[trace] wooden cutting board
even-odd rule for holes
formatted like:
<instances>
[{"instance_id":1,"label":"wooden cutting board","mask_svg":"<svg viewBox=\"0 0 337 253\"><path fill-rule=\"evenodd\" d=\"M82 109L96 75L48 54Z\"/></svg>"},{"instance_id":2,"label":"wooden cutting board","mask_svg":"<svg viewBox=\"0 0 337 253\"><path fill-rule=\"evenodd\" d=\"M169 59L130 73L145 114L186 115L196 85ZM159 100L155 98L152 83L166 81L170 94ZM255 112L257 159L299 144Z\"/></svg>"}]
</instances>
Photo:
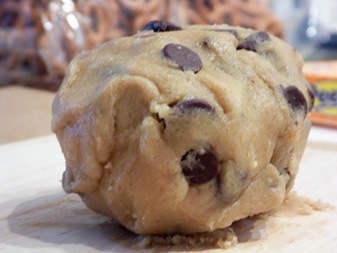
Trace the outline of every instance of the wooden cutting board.
<instances>
[{"instance_id":1,"label":"wooden cutting board","mask_svg":"<svg viewBox=\"0 0 337 253\"><path fill-rule=\"evenodd\" d=\"M0 147L0 252L146 252L161 251L168 252L175 251L177 248L151 246L145 249L139 248L137 243L143 239L127 231L116 224L87 209L75 194L67 195L62 190L60 181L64 166L64 160L55 136L52 135L26 141L2 145ZM316 127L312 129L294 189L298 194L288 199L284 205L268 215L254 217L238 222L234 227L239 242L236 246L226 249L225 252L337 252L337 208L337 172L337 130L320 129ZM222 252L222 249L208 248L207 251ZM316 204L319 199L326 204ZM189 248L188 251L195 251L200 249ZM303 197L308 198L312 201L303 200Z\"/></svg>"}]
</instances>

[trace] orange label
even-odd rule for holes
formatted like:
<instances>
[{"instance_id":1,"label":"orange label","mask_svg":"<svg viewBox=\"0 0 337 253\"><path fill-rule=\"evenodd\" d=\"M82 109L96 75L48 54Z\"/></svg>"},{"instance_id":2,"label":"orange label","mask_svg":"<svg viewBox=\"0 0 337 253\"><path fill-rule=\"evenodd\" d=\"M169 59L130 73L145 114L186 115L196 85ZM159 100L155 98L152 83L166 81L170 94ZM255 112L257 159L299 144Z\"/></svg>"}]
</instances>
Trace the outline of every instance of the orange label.
<instances>
[{"instance_id":1,"label":"orange label","mask_svg":"<svg viewBox=\"0 0 337 253\"><path fill-rule=\"evenodd\" d=\"M303 71L307 79L312 86L313 90L315 94L315 101L313 110L309 116L313 123L326 126L337 127L337 61L332 61L330 62L309 62L304 64Z\"/></svg>"}]
</instances>

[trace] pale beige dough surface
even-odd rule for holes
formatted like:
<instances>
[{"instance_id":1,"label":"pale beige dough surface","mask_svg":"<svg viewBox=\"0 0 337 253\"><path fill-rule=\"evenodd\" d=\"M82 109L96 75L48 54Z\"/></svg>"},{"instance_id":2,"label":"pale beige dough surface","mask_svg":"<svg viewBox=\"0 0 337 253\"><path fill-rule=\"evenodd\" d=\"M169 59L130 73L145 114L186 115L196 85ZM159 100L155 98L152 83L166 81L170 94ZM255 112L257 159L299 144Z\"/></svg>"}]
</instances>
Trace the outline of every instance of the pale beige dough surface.
<instances>
[{"instance_id":1,"label":"pale beige dough surface","mask_svg":"<svg viewBox=\"0 0 337 253\"><path fill-rule=\"evenodd\" d=\"M301 72L302 59L294 49L271 35L257 44L254 51L247 49L246 42L255 31L223 26L189 26L177 31L163 32L143 31L131 37L121 38L107 43L90 52L84 52L73 60L53 104L52 128L58 138L66 159L66 169L63 176L63 187L67 193L78 193L89 208L115 218L132 231L143 234L190 233L209 231L229 226L233 221L269 210L281 204L294 181L310 127L307 115L312 103L311 93ZM193 51L196 55L185 57L187 62L194 64L200 60L202 65L199 70L189 70L165 52L164 47L171 43L181 45ZM199 172L194 168L199 165Z\"/></svg>"}]
</instances>

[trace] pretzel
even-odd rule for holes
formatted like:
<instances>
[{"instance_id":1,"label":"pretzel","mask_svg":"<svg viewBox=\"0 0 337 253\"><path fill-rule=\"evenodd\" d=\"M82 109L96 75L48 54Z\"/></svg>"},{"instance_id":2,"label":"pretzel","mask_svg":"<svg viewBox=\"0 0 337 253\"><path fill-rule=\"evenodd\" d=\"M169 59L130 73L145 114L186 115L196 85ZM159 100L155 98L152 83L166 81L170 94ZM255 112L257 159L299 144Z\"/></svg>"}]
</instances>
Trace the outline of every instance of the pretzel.
<instances>
[{"instance_id":1,"label":"pretzel","mask_svg":"<svg viewBox=\"0 0 337 253\"><path fill-rule=\"evenodd\" d=\"M269 0L210 0L206 1L202 0L164 0L160 1L152 0L119 0L115 1L107 1L109 4L117 2L118 14L118 24L114 29L120 31L120 26L123 28L121 32L125 35L131 35L143 28L145 24L152 20L165 20L177 23L181 25L192 24L200 24L227 23L231 25L248 27L260 30L266 30L280 37L282 36L282 28L280 23L268 10ZM115 5L112 9L116 8Z\"/></svg>"},{"instance_id":2,"label":"pretzel","mask_svg":"<svg viewBox=\"0 0 337 253\"><path fill-rule=\"evenodd\" d=\"M163 0L159 1L155 0L117 0L119 9L121 10L120 13L127 13L127 15L120 15L120 23L122 27L127 27L127 34L130 35L135 33L140 30L151 20L160 20L160 19L164 20L169 18L169 13L167 8L168 2L167 0Z\"/></svg>"},{"instance_id":3,"label":"pretzel","mask_svg":"<svg viewBox=\"0 0 337 253\"><path fill-rule=\"evenodd\" d=\"M277 36L282 37L282 28L281 24L268 10L268 1L248 0L209 0L206 5L204 0L191 0L187 6L187 23L198 24L208 23L209 24L215 23L219 24L223 23L227 23L233 26L240 26L252 28L258 30L265 30L272 33Z\"/></svg>"},{"instance_id":4,"label":"pretzel","mask_svg":"<svg viewBox=\"0 0 337 253\"><path fill-rule=\"evenodd\" d=\"M181 25L194 24L203 24L226 23L236 26L241 26L268 31L282 38L282 27L280 23L268 10L269 0L136 0L88 0L84 1L78 0L69 1L55 0L28 0L8 1L0 0L0 68L6 68L11 71L4 71L5 77L0 83L5 81L37 86L31 83L32 81L41 83L41 88L55 89L55 82L61 80L71 59L78 53L86 49L90 49L108 40L123 36L129 36L143 29L150 20L167 20ZM24 71L18 67L21 59L16 50L22 53L34 68ZM46 71L40 71L41 61ZM27 78L29 71L35 78ZM11 52L10 57L5 52ZM14 76L12 70L16 71ZM52 84L48 84L49 80Z\"/></svg>"},{"instance_id":5,"label":"pretzel","mask_svg":"<svg viewBox=\"0 0 337 253\"><path fill-rule=\"evenodd\" d=\"M60 20L62 0L22 0L20 1L1 1L0 16L0 56L0 69L3 77L0 83L0 85L17 84L22 84L35 87L47 89L56 90L60 84L66 68L69 62L83 47L79 48L74 41L72 34L71 27L66 23L66 19ZM53 2L52 8L50 8Z\"/></svg>"},{"instance_id":6,"label":"pretzel","mask_svg":"<svg viewBox=\"0 0 337 253\"><path fill-rule=\"evenodd\" d=\"M84 2L80 2L76 3L76 9L80 14L79 20L80 22L80 27L82 31L84 39L84 48L89 49L93 48L95 46L100 44L106 40L107 33L115 26L113 21L115 18L114 12L116 12L118 8L110 9L111 5L105 1L101 0L88 0Z\"/></svg>"}]
</instances>

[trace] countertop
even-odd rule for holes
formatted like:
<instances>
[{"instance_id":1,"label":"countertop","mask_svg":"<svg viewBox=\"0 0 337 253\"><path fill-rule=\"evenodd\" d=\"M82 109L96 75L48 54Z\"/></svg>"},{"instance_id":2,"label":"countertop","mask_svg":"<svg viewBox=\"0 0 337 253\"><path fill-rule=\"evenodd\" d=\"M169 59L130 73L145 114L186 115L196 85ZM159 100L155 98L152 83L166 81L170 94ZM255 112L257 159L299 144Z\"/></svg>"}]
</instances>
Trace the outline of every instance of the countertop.
<instances>
[{"instance_id":1,"label":"countertop","mask_svg":"<svg viewBox=\"0 0 337 253\"><path fill-rule=\"evenodd\" d=\"M32 138L52 133L50 128L51 114L51 106L55 93L53 92L19 86L8 86L0 88L0 144Z\"/></svg>"}]
</instances>

